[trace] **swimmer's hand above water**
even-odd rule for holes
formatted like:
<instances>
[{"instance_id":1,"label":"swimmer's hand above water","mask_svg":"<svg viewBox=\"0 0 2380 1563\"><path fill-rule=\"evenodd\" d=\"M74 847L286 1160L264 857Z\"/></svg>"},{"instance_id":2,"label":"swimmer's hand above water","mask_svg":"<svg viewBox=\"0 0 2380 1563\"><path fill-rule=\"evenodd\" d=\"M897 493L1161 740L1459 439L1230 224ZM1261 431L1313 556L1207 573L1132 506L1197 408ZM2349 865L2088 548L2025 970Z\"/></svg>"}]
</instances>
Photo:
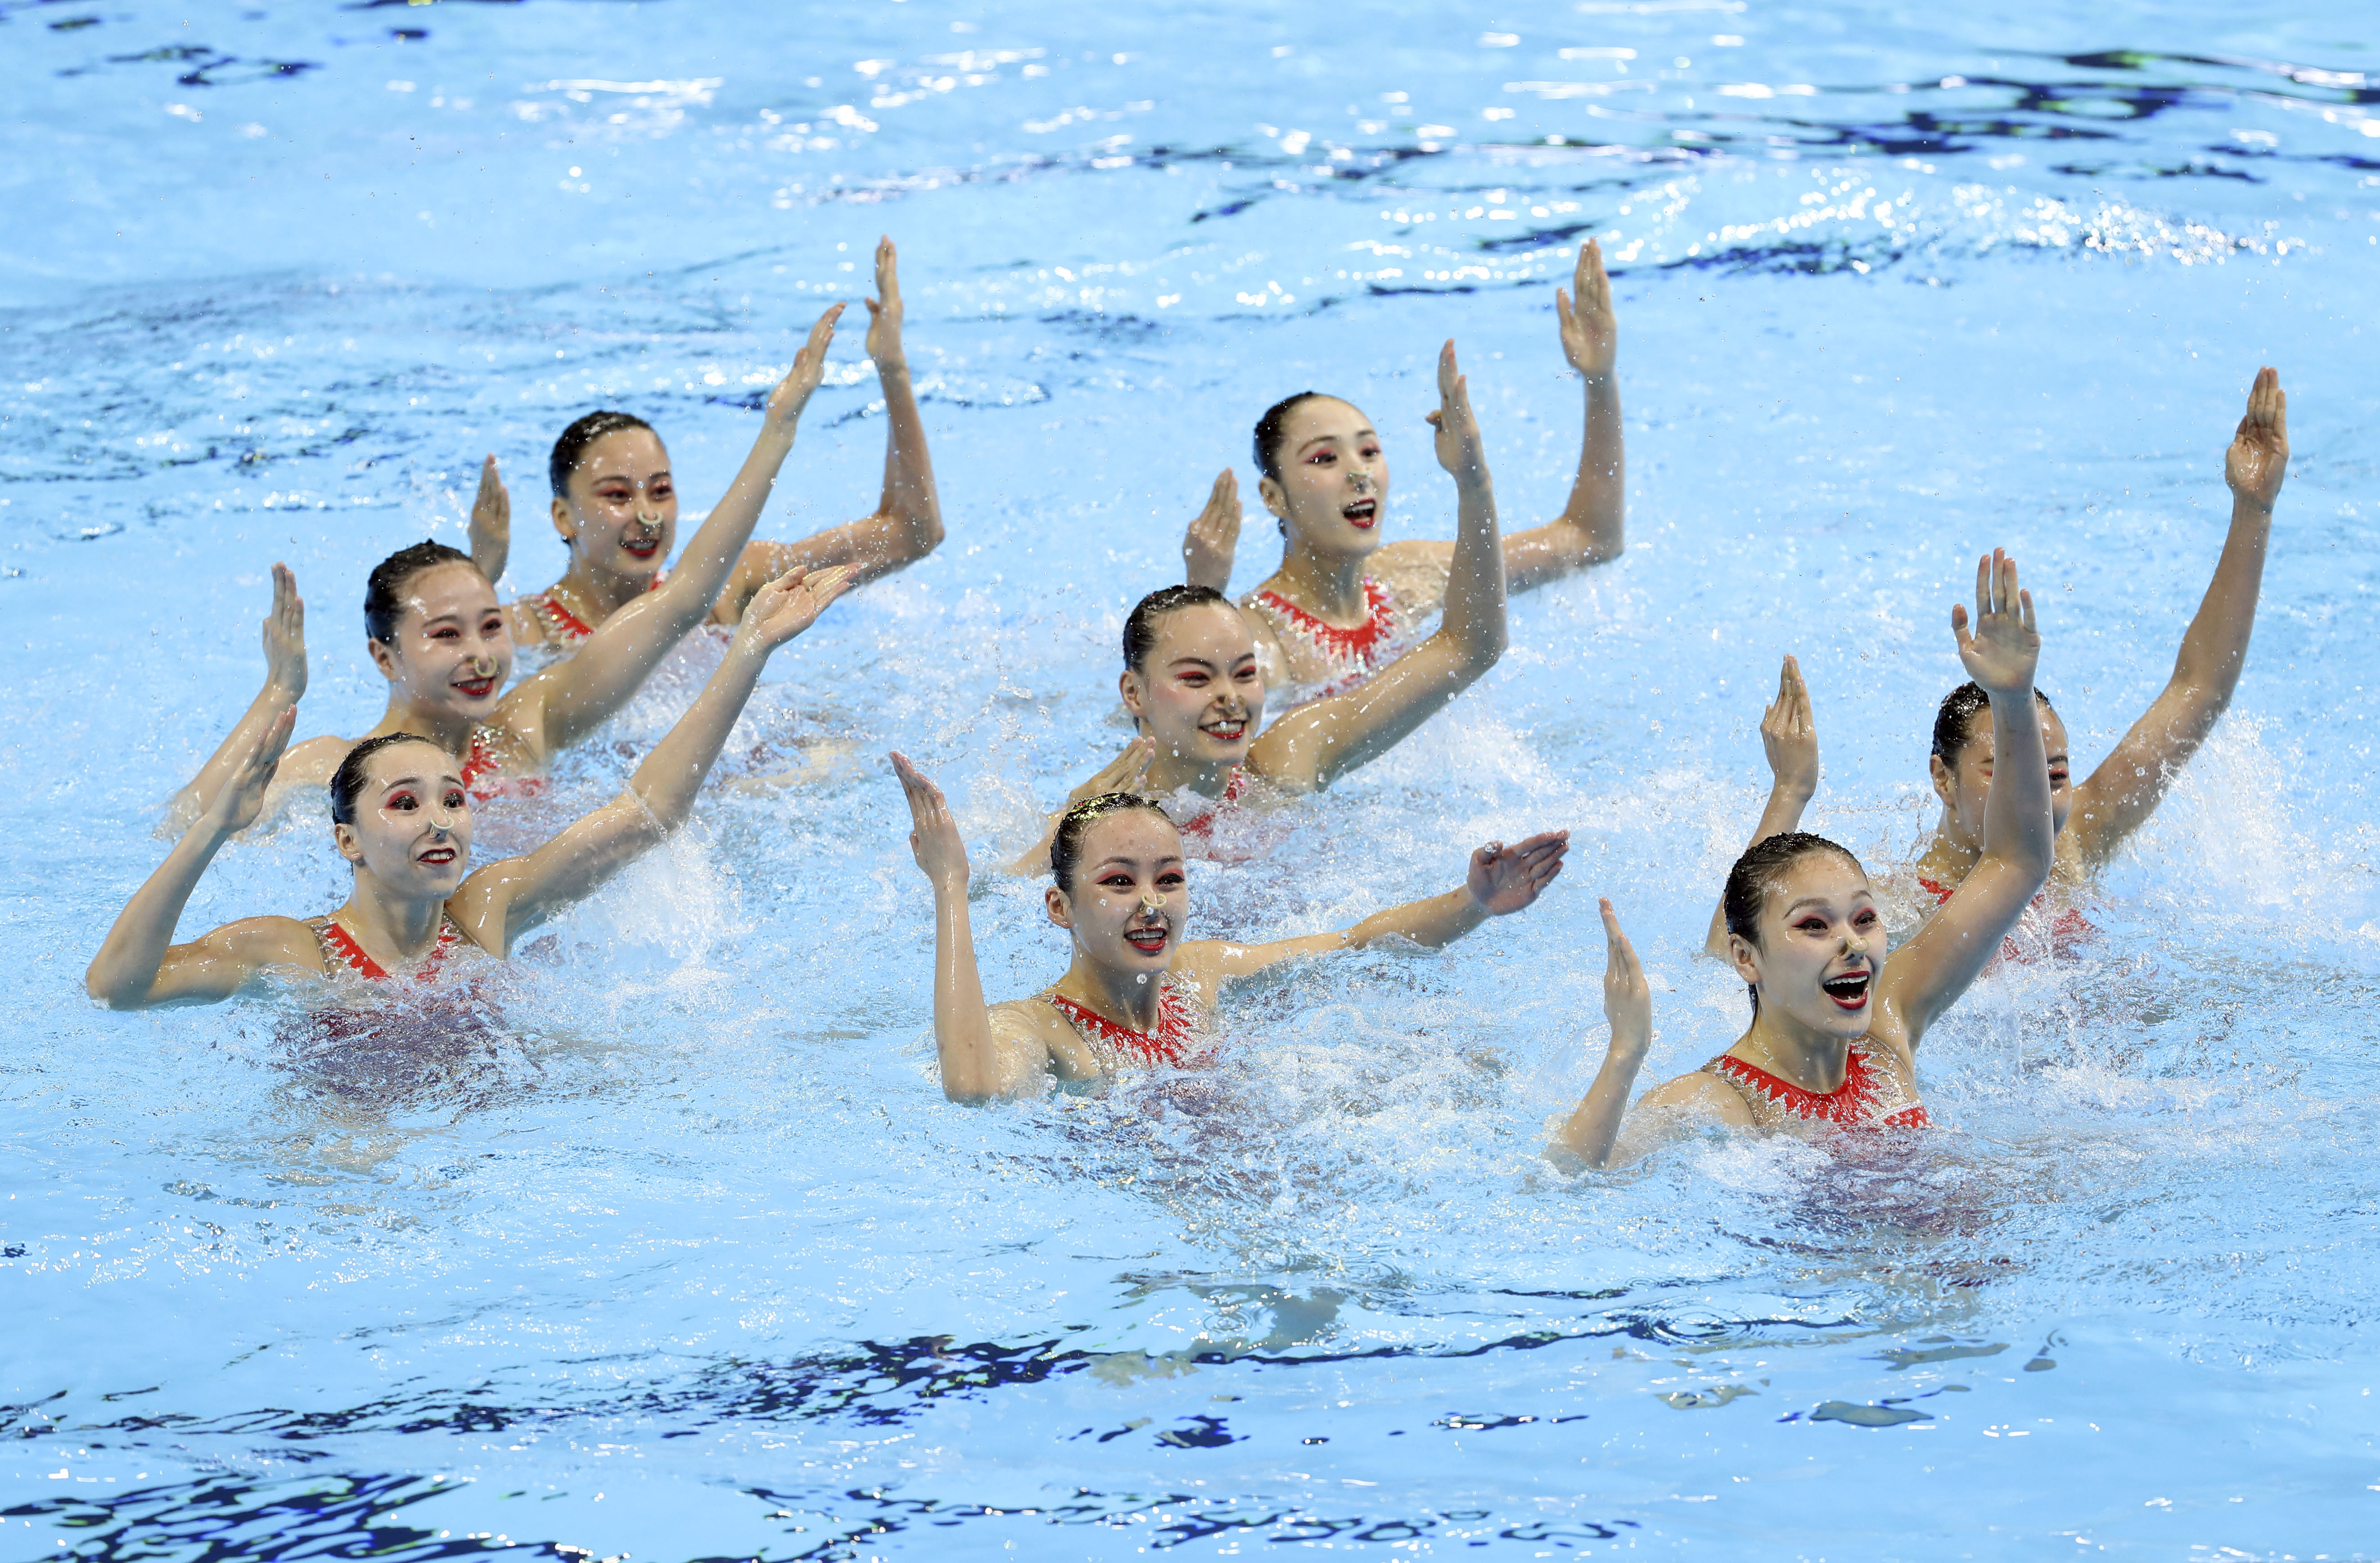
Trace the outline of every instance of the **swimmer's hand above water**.
<instances>
[{"instance_id":1,"label":"swimmer's hand above water","mask_svg":"<svg viewBox=\"0 0 2380 1563\"><path fill-rule=\"evenodd\" d=\"M1441 348L1437 373L1440 408L1425 416L1434 432L1434 450L1440 466L1462 486L1487 485L1489 474L1484 453L1484 441L1468 398L1467 377L1460 372L1454 342L1450 338Z\"/></svg>"},{"instance_id":2,"label":"swimmer's hand above water","mask_svg":"<svg viewBox=\"0 0 2380 1563\"><path fill-rule=\"evenodd\" d=\"M790 443L810 398L821 384L827 358L844 303L838 302L829 307L813 325L787 373L771 391L765 407L767 430Z\"/></svg>"},{"instance_id":3,"label":"swimmer's hand above water","mask_svg":"<svg viewBox=\"0 0 2380 1563\"><path fill-rule=\"evenodd\" d=\"M1577 1163L1597 1169L1641 1154L1657 1141L1650 1135L1635 1135L1628 1155L1615 1155L1633 1083L1646 1056L1652 1038L1650 988L1632 943L1621 927L1610 899L1598 902L1608 941L1603 1005L1610 1033L1606 1056L1590 1089L1556 1134L1546 1154L1559 1164Z\"/></svg>"},{"instance_id":4,"label":"swimmer's hand above water","mask_svg":"<svg viewBox=\"0 0 2380 1563\"><path fill-rule=\"evenodd\" d=\"M1972 680L1994 696L2008 695L2030 703L2041 646L2031 593L2020 588L2016 562L1998 548L1992 555L1979 559L1976 576L1976 604L1972 623L1965 604L1953 604L1950 620L1961 660Z\"/></svg>"},{"instance_id":5,"label":"swimmer's hand above water","mask_svg":"<svg viewBox=\"0 0 2380 1563\"><path fill-rule=\"evenodd\" d=\"M2286 428L2287 399L2274 367L2261 367L2252 386L2247 408L2226 456L2226 481L2238 500L2270 511L2277 500L2286 476L2289 450Z\"/></svg>"},{"instance_id":6,"label":"swimmer's hand above water","mask_svg":"<svg viewBox=\"0 0 2380 1563\"><path fill-rule=\"evenodd\" d=\"M1217 476L1201 513L1188 525L1183 546L1185 584L1208 586L1218 592L1228 591L1243 516L1234 470L1227 467Z\"/></svg>"},{"instance_id":7,"label":"swimmer's hand above water","mask_svg":"<svg viewBox=\"0 0 2380 1563\"><path fill-rule=\"evenodd\" d=\"M864 350L881 374L887 372L904 372L907 369L902 334L904 315L897 274L897 251L889 235L880 237L874 257L874 279L878 295L864 301L871 318L864 340Z\"/></svg>"},{"instance_id":8,"label":"swimmer's hand above water","mask_svg":"<svg viewBox=\"0 0 2380 1563\"><path fill-rule=\"evenodd\" d=\"M1529 908L1562 870L1569 836L1567 829L1537 835L1512 847L1492 841L1471 855L1465 884L1473 900L1487 916L1505 916Z\"/></svg>"},{"instance_id":9,"label":"swimmer's hand above water","mask_svg":"<svg viewBox=\"0 0 2380 1563\"><path fill-rule=\"evenodd\" d=\"M1817 738L1809 693L1795 658L1789 653L1782 660L1778 693L1766 711L1760 727L1764 751L1772 775L1772 791L1746 849L1776 835L1800 830L1803 814L1815 794L1820 773ZM1704 952L1724 959L1729 954L1729 941L1723 902L1714 909Z\"/></svg>"},{"instance_id":10,"label":"swimmer's hand above water","mask_svg":"<svg viewBox=\"0 0 2380 1563\"><path fill-rule=\"evenodd\" d=\"M501 580L508 563L511 519L509 495L502 480L493 453L484 458L469 519L468 538L471 561L492 585Z\"/></svg>"},{"instance_id":11,"label":"swimmer's hand above water","mask_svg":"<svg viewBox=\"0 0 2380 1563\"><path fill-rule=\"evenodd\" d=\"M254 748L261 734L286 710L295 706L307 690L309 675L304 632L304 605L288 566L277 562L273 566L273 601L261 627L267 678L250 707L190 783L181 789L169 803L161 827L167 833L189 828ZM256 817L252 814L236 829L242 829Z\"/></svg>"},{"instance_id":12,"label":"swimmer's hand above water","mask_svg":"<svg viewBox=\"0 0 2380 1563\"><path fill-rule=\"evenodd\" d=\"M1617 330L1610 289L1597 241L1590 239L1580 247L1573 277L1574 296L1557 287L1556 309L1563 354L1572 369L1590 381L1609 377L1616 365Z\"/></svg>"},{"instance_id":13,"label":"swimmer's hand above water","mask_svg":"<svg viewBox=\"0 0 2380 1563\"><path fill-rule=\"evenodd\" d=\"M895 751L889 755L911 812L913 827L909 837L914 858L938 892L953 889L964 895L970 873L966 851L943 794L936 784L920 773L905 756Z\"/></svg>"}]
</instances>

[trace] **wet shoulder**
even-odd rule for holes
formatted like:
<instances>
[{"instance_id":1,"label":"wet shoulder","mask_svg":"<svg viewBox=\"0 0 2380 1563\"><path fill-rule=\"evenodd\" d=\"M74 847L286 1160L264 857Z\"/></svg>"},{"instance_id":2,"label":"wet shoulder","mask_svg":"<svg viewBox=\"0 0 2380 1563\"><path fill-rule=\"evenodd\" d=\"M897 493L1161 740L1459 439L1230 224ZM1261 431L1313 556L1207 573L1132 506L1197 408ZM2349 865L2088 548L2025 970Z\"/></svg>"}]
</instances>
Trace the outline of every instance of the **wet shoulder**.
<instances>
[{"instance_id":1,"label":"wet shoulder","mask_svg":"<svg viewBox=\"0 0 2380 1563\"><path fill-rule=\"evenodd\" d=\"M1674 1078L1646 1093L1636 1105L1636 1110L1670 1114L1687 1120L1707 1119L1740 1127L1753 1127L1759 1119L1754 1104L1742 1090L1706 1068Z\"/></svg>"},{"instance_id":2,"label":"wet shoulder","mask_svg":"<svg viewBox=\"0 0 2380 1563\"><path fill-rule=\"evenodd\" d=\"M285 751L273 776L276 787L283 788L298 785L327 785L357 740L333 735L321 735L295 744Z\"/></svg>"},{"instance_id":3,"label":"wet shoulder","mask_svg":"<svg viewBox=\"0 0 2380 1563\"><path fill-rule=\"evenodd\" d=\"M1436 540L1407 540L1384 545L1372 556L1367 573L1389 593L1401 616L1409 621L1441 608L1450 578L1454 546L1451 542Z\"/></svg>"},{"instance_id":4,"label":"wet shoulder","mask_svg":"<svg viewBox=\"0 0 2380 1563\"><path fill-rule=\"evenodd\" d=\"M204 936L201 943L233 959L262 970L293 969L322 975L328 971L314 927L307 922L286 916L266 915L244 919L222 926Z\"/></svg>"}]
</instances>

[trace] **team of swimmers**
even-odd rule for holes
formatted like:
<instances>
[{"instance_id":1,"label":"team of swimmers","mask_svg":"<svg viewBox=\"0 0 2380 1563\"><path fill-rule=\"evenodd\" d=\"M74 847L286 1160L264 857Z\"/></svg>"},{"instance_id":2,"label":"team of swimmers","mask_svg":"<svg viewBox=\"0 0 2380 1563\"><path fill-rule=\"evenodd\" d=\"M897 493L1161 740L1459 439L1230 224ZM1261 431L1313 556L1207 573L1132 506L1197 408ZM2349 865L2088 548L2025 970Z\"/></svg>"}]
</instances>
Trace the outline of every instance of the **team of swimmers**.
<instances>
[{"instance_id":1,"label":"team of swimmers","mask_svg":"<svg viewBox=\"0 0 2380 1563\"><path fill-rule=\"evenodd\" d=\"M944 528L905 353L895 250L879 245L866 343L888 412L884 487L870 516L792 543L750 538L821 374L843 306L826 311L766 404L751 456L672 567L677 496L660 434L629 413L595 411L565 429L550 459L551 515L570 566L548 589L506 604L494 592L510 548L510 500L492 456L483 466L467 553L429 541L400 549L371 570L364 597L369 652L391 688L382 719L363 737L291 739L307 679L303 604L288 568L275 565L263 690L168 812L181 839L120 914L86 976L92 997L117 1009L218 1001L285 976L344 983L429 979L471 950L502 960L526 932L586 895L684 821L771 652L808 628L841 593L930 554ZM1492 667L1508 643L1507 593L1618 557L1625 537L1616 317L1599 249L1590 240L1555 300L1561 348L1585 388L1581 460L1567 506L1547 525L1504 536L1480 433L1451 341L1439 353L1432 443L1459 496L1454 541L1388 543L1388 442L1353 403L1309 390L1277 403L1255 425L1258 493L1284 543L1280 568L1237 604L1225 595L1242 524L1236 480L1227 468L1184 536L1185 580L1146 595L1125 620L1118 688L1136 737L1075 789L1013 873L1050 876L1045 912L1073 943L1065 973L1031 997L988 1003L973 955L967 854L939 788L902 755L892 755L935 908L934 1030L943 1090L954 1101L1009 1098L1149 1067L1196 1067L1227 985L1277 964L1394 937L1434 948L1533 904L1565 866L1567 830L1476 849L1458 888L1378 913L1344 932L1255 944L1188 939L1192 862L1281 798L1317 792L1394 746ZM2074 895L2151 812L2227 705L2244 663L2287 448L2285 396L2272 368L2258 372L2225 464L2235 504L2226 545L2166 690L2082 785L2071 785L2064 725L2034 685L2043 638L2015 561L1998 549L1978 561L1973 604L1949 615L1965 682L1940 702L1929 761L1940 820L1901 886L1931 910L1888 955L1886 899L1852 852L1798 827L1818 781L1816 724L1798 665L1788 656L1761 732L1775 785L1750 844L1728 874L1706 946L1748 985L1752 1014L1744 1032L1706 1066L1629 1099L1652 1037L1650 988L1611 903L1605 899L1607 1052L1591 1088L1547 1147L1558 1163L1602 1167L1715 1129L1830 1133L1925 1127L1913 1058L1924 1034L2033 919L2062 943L2089 935ZM524 855L470 869L474 804L540 789L549 760L618 712L678 642L708 623L727 645L700 694L612 800ZM327 915L248 918L176 945L173 930L208 863L230 838L310 788L326 789L334 848L354 868L353 893ZM519 646L547 647L547 665L507 690Z\"/></svg>"}]
</instances>

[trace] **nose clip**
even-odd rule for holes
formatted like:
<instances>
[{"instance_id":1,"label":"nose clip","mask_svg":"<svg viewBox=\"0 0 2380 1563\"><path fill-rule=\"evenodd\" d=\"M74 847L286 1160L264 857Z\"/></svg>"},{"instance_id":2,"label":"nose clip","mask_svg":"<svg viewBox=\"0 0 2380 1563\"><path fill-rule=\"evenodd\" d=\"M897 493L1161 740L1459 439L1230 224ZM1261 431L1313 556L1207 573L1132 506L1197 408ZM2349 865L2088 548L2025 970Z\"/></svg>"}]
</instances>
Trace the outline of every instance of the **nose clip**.
<instances>
[{"instance_id":1,"label":"nose clip","mask_svg":"<svg viewBox=\"0 0 2380 1563\"><path fill-rule=\"evenodd\" d=\"M1166 898L1162 892L1144 891L1140 897L1140 907L1143 911L1162 911L1166 904Z\"/></svg>"},{"instance_id":2,"label":"nose clip","mask_svg":"<svg viewBox=\"0 0 2380 1563\"><path fill-rule=\"evenodd\" d=\"M1847 953L1864 955L1868 951L1869 946L1865 938L1847 939L1845 945Z\"/></svg>"}]
</instances>

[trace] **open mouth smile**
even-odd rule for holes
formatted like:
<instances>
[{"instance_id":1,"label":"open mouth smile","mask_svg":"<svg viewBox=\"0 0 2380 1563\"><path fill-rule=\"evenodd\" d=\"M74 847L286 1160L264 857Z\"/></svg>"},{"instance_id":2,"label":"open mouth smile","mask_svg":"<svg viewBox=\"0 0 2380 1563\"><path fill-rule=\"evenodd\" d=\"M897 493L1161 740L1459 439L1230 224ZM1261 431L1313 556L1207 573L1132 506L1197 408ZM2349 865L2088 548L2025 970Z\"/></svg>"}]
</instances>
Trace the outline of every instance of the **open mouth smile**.
<instances>
[{"instance_id":1,"label":"open mouth smile","mask_svg":"<svg viewBox=\"0 0 2380 1563\"><path fill-rule=\"evenodd\" d=\"M428 849L420 855L418 861L425 866L444 866L455 861L457 856L456 850L451 847L438 847Z\"/></svg>"},{"instance_id":2,"label":"open mouth smile","mask_svg":"<svg viewBox=\"0 0 2380 1563\"><path fill-rule=\"evenodd\" d=\"M1227 742L1235 742L1245 737L1248 724L1245 716L1220 719L1201 726L1200 730L1212 738Z\"/></svg>"},{"instance_id":3,"label":"open mouth smile","mask_svg":"<svg viewBox=\"0 0 2380 1563\"><path fill-rule=\"evenodd\" d=\"M1146 955L1161 954L1170 937L1170 929L1162 925L1127 930L1124 935L1125 941L1137 950Z\"/></svg>"},{"instance_id":4,"label":"open mouth smile","mask_svg":"<svg viewBox=\"0 0 2380 1563\"><path fill-rule=\"evenodd\" d=\"M452 687L472 700L483 699L492 692L496 683L495 678L492 675L480 678L455 681Z\"/></svg>"},{"instance_id":5,"label":"open mouth smile","mask_svg":"<svg viewBox=\"0 0 2380 1563\"><path fill-rule=\"evenodd\" d=\"M1361 530L1368 530L1377 523L1378 503L1376 498L1367 497L1354 502L1342 507L1342 516L1348 523Z\"/></svg>"},{"instance_id":6,"label":"open mouth smile","mask_svg":"<svg viewBox=\"0 0 2380 1563\"><path fill-rule=\"evenodd\" d=\"M1849 1012L1857 1012L1866 1007L1873 974L1863 970L1822 981L1821 986L1830 999L1840 1008Z\"/></svg>"},{"instance_id":7,"label":"open mouth smile","mask_svg":"<svg viewBox=\"0 0 2380 1563\"><path fill-rule=\"evenodd\" d=\"M656 535L649 538L639 539L623 539L622 549L639 560L650 559L660 551L661 538Z\"/></svg>"}]
</instances>

